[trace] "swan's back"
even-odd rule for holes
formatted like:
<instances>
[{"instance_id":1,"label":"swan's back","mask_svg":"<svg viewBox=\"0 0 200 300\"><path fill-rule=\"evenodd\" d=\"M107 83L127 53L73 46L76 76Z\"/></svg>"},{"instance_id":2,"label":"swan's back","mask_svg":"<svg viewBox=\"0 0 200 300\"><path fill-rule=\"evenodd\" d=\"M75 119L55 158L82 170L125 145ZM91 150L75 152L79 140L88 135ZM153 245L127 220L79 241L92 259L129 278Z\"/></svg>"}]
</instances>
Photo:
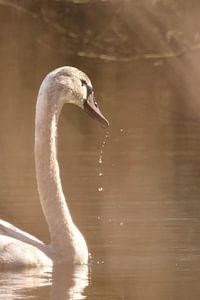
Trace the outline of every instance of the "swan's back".
<instances>
[{"instance_id":1,"label":"swan's back","mask_svg":"<svg viewBox=\"0 0 200 300\"><path fill-rule=\"evenodd\" d=\"M12 267L33 267L43 265L52 265L51 261L44 253L34 246L15 239L11 237L3 235L1 235L0 238L0 268L4 267L9 268L9 266Z\"/></svg>"}]
</instances>

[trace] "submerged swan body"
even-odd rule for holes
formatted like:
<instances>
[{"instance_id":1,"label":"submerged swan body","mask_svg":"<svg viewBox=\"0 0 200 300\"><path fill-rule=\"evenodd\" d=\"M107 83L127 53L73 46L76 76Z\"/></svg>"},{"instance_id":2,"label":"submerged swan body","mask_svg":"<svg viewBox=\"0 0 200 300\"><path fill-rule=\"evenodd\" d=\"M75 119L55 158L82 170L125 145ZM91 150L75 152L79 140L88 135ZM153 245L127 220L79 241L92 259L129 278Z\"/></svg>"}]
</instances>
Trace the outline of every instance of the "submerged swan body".
<instances>
[{"instance_id":1,"label":"submerged swan body","mask_svg":"<svg viewBox=\"0 0 200 300\"><path fill-rule=\"evenodd\" d=\"M84 237L73 222L72 218L65 199L61 184L57 154L57 127L60 113L65 103L72 103L77 105L99 121L104 127L108 127L108 122L101 113L95 100L91 83L88 77L84 73L77 69L72 67L61 67L49 73L42 82L37 99L35 125L35 160L37 183L40 200L42 207L49 229L51 241L48 246L33 236L0 219L0 267L29 267L58 264L63 263L87 264L88 260L88 249Z\"/></svg>"}]
</instances>

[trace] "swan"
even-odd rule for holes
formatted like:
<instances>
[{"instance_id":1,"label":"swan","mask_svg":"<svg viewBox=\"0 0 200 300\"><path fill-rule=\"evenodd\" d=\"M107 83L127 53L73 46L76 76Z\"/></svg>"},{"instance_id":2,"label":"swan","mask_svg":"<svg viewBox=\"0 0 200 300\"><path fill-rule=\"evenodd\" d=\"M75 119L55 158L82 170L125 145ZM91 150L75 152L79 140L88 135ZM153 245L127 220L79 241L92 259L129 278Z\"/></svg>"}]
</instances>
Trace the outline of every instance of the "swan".
<instances>
[{"instance_id":1,"label":"swan","mask_svg":"<svg viewBox=\"0 0 200 300\"><path fill-rule=\"evenodd\" d=\"M86 242L83 236L74 223L69 210L62 188L60 177L59 166L57 158L57 126L62 107L66 103L72 103L78 106L94 118L98 120L103 127L107 127L109 123L100 111L94 96L93 88L90 79L81 71L75 67L65 66L56 69L47 74L41 84L37 99L35 121L35 149L34 147L37 186L42 209L48 225L50 237L50 244L47 245L32 235L17 228L6 221L0 220L0 267L23 267L52 266L58 264L88 264L88 250Z\"/></svg>"}]
</instances>

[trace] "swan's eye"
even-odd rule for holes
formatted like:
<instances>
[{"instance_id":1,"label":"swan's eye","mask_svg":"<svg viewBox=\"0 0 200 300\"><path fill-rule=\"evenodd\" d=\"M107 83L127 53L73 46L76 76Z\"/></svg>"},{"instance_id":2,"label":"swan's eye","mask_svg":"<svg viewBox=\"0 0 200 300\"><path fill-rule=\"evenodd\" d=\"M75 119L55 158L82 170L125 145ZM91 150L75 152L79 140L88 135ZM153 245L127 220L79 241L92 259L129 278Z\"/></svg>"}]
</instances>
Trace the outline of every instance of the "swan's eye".
<instances>
[{"instance_id":1,"label":"swan's eye","mask_svg":"<svg viewBox=\"0 0 200 300\"><path fill-rule=\"evenodd\" d=\"M87 85L86 81L82 79L81 82L82 86L87 86Z\"/></svg>"}]
</instances>

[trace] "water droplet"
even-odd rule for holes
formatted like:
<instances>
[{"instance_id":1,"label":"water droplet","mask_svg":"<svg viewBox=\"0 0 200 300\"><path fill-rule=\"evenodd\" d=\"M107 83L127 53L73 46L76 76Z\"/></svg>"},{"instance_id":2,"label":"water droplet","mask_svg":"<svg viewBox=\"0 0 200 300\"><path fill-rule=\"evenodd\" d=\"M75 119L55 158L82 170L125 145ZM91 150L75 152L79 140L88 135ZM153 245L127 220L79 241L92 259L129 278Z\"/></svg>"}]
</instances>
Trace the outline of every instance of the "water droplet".
<instances>
[{"instance_id":1,"label":"water droplet","mask_svg":"<svg viewBox=\"0 0 200 300\"><path fill-rule=\"evenodd\" d=\"M102 164L103 160L103 149L105 146L107 138L108 138L109 132L107 132L101 145L101 148L99 156L99 164Z\"/></svg>"}]
</instances>

